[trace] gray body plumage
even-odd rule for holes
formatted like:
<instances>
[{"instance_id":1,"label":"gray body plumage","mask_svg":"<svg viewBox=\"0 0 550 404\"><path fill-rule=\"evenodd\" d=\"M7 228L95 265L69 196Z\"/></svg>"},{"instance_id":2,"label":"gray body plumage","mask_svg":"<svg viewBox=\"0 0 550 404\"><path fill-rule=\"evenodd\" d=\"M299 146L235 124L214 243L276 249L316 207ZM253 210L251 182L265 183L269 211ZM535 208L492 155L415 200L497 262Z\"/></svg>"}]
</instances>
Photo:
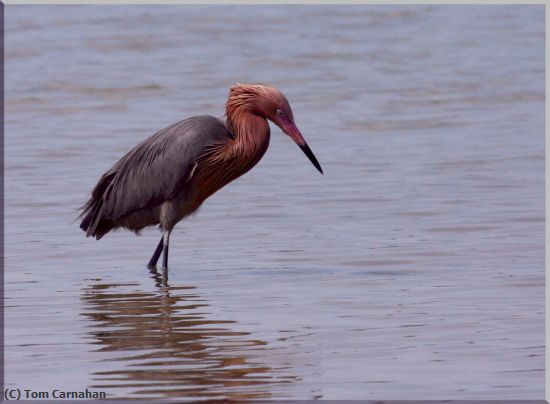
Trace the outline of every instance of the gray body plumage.
<instances>
[{"instance_id":1,"label":"gray body plumage","mask_svg":"<svg viewBox=\"0 0 550 404\"><path fill-rule=\"evenodd\" d=\"M176 223L197 208L192 205L194 188L191 184L195 170L213 145L232 140L234 136L228 129L223 121L211 116L197 116L179 122L159 131L132 149L101 177L93 191L90 199L83 208L81 228L86 231L86 236L93 236L99 239L113 228L123 227L136 232L147 226L158 224L164 229L170 231Z\"/></svg>"}]
</instances>

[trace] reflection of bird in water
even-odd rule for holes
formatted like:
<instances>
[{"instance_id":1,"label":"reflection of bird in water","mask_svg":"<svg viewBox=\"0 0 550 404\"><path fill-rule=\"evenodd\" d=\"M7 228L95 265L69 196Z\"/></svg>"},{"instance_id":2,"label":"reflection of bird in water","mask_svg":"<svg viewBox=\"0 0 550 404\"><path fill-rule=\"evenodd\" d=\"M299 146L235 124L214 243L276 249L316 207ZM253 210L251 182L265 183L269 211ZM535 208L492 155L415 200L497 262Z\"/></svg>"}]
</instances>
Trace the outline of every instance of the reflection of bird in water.
<instances>
[{"instance_id":1,"label":"reflection of bird in water","mask_svg":"<svg viewBox=\"0 0 550 404\"><path fill-rule=\"evenodd\" d=\"M204 310L207 304L191 291L194 287L162 287L158 292L137 292L130 289L137 284L95 284L85 290L82 299L88 309L82 314L93 321L90 333L100 347L99 352L114 352L107 362L117 361L121 363L122 370L109 370L94 373L96 384L90 387L106 390L115 388L122 392L121 397L159 398L220 399L263 399L271 397L269 384L291 382L293 377L276 377L275 371L268 366L250 362L246 355L258 354L258 350L265 350L265 342L246 338L248 333L231 331L227 327L232 321L206 320Z\"/></svg>"}]
</instances>

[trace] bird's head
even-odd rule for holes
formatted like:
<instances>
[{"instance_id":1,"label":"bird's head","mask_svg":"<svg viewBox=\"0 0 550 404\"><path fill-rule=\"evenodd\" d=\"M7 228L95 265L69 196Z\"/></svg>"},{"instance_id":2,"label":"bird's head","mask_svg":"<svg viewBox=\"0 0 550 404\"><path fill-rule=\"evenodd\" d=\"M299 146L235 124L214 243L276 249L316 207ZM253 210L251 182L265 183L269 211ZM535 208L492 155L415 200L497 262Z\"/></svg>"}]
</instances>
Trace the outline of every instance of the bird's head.
<instances>
[{"instance_id":1,"label":"bird's head","mask_svg":"<svg viewBox=\"0 0 550 404\"><path fill-rule=\"evenodd\" d=\"M271 121L276 125L298 145L321 174L323 173L322 169L319 163L295 124L292 110L288 101L284 95L277 89L271 86L258 84L235 84L230 90L227 106L228 115L232 108L243 108L248 112L262 117Z\"/></svg>"}]
</instances>

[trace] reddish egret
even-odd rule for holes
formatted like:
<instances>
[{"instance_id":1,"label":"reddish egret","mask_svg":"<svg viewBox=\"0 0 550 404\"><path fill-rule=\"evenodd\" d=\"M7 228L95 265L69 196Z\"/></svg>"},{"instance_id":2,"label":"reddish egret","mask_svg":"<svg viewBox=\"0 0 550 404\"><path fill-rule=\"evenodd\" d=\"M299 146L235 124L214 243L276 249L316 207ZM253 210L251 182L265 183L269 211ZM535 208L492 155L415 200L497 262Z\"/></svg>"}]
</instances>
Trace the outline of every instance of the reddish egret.
<instances>
[{"instance_id":1,"label":"reddish egret","mask_svg":"<svg viewBox=\"0 0 550 404\"><path fill-rule=\"evenodd\" d=\"M270 130L267 120L271 121L296 142L316 168L322 173L320 165L295 124L291 108L285 96L273 86L254 84L237 84L230 89L226 107L226 121L210 116L197 116L179 122L159 131L132 149L102 176L93 190L91 197L83 207L81 229L98 240L114 228L126 228L137 233L146 226L159 225L163 235L148 265L153 270L163 250L163 269L167 270L170 233L178 222L198 209L205 199L255 166L266 152L270 137Z\"/></svg>"}]
</instances>

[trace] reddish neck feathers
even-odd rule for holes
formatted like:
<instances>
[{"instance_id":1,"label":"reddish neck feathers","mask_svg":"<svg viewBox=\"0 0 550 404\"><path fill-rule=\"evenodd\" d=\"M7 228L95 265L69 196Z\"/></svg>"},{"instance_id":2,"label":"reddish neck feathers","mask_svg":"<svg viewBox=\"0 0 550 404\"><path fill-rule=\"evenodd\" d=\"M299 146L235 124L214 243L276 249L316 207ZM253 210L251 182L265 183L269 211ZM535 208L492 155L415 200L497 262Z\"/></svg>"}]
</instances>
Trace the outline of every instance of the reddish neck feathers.
<instances>
[{"instance_id":1,"label":"reddish neck feathers","mask_svg":"<svg viewBox=\"0 0 550 404\"><path fill-rule=\"evenodd\" d=\"M269 126L265 118L255 113L253 109L258 99L248 91L243 91L243 85L232 88L227 102L226 111L227 118L226 124L235 136L233 141L223 142L212 148L199 166L195 179L199 185L197 187L198 191L192 202L191 211L196 210L206 198L228 183L250 170L262 157L267 149L270 137Z\"/></svg>"},{"instance_id":2,"label":"reddish neck feathers","mask_svg":"<svg viewBox=\"0 0 550 404\"><path fill-rule=\"evenodd\" d=\"M226 105L227 124L229 128L235 135L235 146L241 154L253 154L267 147L270 133L268 124L266 119L254 112L255 103L260 95L253 91L253 86L239 86L232 89Z\"/></svg>"}]
</instances>

